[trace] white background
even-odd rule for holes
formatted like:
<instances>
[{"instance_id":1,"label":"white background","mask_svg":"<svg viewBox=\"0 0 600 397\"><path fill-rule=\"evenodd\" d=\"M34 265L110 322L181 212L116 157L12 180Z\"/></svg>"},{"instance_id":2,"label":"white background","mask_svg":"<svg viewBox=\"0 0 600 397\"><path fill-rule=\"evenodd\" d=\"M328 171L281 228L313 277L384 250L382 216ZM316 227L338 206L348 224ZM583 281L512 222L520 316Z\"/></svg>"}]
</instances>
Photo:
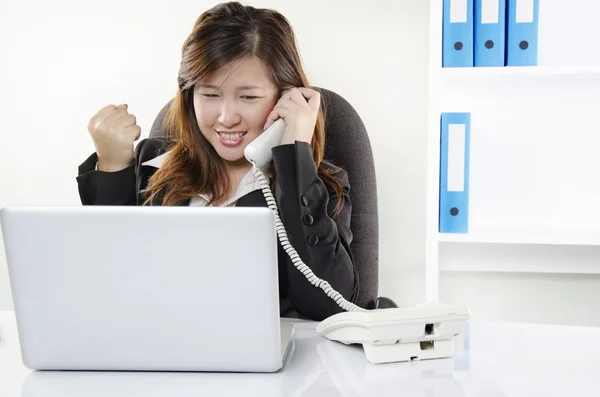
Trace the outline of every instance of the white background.
<instances>
[{"instance_id":1,"label":"white background","mask_svg":"<svg viewBox=\"0 0 600 397\"><path fill-rule=\"evenodd\" d=\"M87 121L98 108L110 103L128 103L146 136L158 110L174 95L181 45L199 14L218 2L201 0L160 2L108 0L101 2L22 0L3 0L0 4L0 206L11 204L79 204L75 178L78 165L94 150L86 129ZM334 1L279 1L247 1L246 4L276 8L289 18L296 32L303 60L312 84L330 89L342 95L357 109L369 131L376 160L380 218L380 294L392 297L401 305L416 304L425 298L425 236L429 51L429 2L422 0ZM600 299L600 278L596 276L522 274L518 273L443 273L440 279L441 295L446 301L467 300L472 304L473 318L587 324L592 321L584 307ZM0 309L12 308L4 258L0 255ZM496 299L502 291L507 291L505 299Z\"/></svg>"}]
</instances>

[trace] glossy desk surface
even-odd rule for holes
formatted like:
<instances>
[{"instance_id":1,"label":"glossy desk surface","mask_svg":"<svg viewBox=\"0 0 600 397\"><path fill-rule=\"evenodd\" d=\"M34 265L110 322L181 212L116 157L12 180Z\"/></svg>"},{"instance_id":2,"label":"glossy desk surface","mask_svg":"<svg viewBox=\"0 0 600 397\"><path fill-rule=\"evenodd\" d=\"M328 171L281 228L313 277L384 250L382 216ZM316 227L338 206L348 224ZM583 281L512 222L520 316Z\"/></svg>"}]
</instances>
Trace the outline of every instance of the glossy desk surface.
<instances>
[{"instance_id":1,"label":"glossy desk surface","mask_svg":"<svg viewBox=\"0 0 600 397\"><path fill-rule=\"evenodd\" d=\"M0 312L0 397L106 397L129 396L157 397L196 396L418 396L428 397L441 396L529 397L538 396L600 396L600 328L591 328L522 324L470 323L465 334L465 351L451 359L377 365L367 363L361 347L347 346L317 337L314 322L301 322L297 324L294 350L282 370L274 374L70 372L33 372L24 367L21 360L13 312Z\"/></svg>"}]
</instances>

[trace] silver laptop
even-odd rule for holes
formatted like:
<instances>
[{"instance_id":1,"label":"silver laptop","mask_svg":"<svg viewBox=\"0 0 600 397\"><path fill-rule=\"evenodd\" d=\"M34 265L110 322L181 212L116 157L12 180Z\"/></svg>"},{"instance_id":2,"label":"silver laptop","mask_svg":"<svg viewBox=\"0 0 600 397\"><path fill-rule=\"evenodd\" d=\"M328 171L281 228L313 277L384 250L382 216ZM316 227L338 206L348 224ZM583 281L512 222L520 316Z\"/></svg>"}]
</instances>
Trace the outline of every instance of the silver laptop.
<instances>
[{"instance_id":1,"label":"silver laptop","mask_svg":"<svg viewBox=\"0 0 600 397\"><path fill-rule=\"evenodd\" d=\"M266 208L122 207L82 206L64 207L9 207L0 210L0 216L24 365L32 369L47 370L98 370L274 372L282 368L293 339L293 325L280 322L277 261L277 242L272 211Z\"/></svg>"}]
</instances>

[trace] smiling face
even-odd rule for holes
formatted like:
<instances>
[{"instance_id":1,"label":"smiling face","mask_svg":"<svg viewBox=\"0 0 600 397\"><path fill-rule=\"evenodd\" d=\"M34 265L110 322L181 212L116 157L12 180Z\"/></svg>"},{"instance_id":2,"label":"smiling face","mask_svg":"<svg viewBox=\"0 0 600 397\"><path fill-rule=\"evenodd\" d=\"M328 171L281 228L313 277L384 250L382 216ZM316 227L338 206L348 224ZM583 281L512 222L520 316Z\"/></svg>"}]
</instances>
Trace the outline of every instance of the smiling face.
<instances>
[{"instance_id":1,"label":"smiling face","mask_svg":"<svg viewBox=\"0 0 600 397\"><path fill-rule=\"evenodd\" d=\"M266 119L278 100L278 90L269 77L267 69L261 61L253 57L246 57L229 64L209 75L194 87L194 108L200 131L217 152L226 162L235 163L246 162L244 155L244 148L262 133Z\"/></svg>"}]
</instances>

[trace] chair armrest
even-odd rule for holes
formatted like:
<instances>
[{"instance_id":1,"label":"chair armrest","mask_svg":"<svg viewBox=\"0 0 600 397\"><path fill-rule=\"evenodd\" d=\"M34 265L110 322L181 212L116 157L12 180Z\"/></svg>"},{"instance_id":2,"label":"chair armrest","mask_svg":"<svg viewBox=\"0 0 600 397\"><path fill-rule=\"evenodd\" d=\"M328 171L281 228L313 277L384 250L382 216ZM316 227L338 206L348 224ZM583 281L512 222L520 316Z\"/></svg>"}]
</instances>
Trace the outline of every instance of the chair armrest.
<instances>
[{"instance_id":1,"label":"chair armrest","mask_svg":"<svg viewBox=\"0 0 600 397\"><path fill-rule=\"evenodd\" d=\"M392 299L385 297L378 297L376 300L375 305L375 309L376 309L397 308L398 306Z\"/></svg>"}]
</instances>

